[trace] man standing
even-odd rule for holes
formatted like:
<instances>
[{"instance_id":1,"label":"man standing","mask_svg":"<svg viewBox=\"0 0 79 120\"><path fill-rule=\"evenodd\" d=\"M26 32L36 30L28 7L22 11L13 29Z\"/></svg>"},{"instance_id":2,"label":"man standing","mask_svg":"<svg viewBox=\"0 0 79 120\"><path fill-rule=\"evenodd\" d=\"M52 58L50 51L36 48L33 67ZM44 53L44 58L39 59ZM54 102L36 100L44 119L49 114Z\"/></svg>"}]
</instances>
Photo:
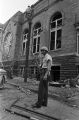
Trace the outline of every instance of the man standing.
<instances>
[{"instance_id":1,"label":"man standing","mask_svg":"<svg viewBox=\"0 0 79 120\"><path fill-rule=\"evenodd\" d=\"M40 108L42 106L47 106L48 98L48 81L51 81L49 80L50 78L50 74L52 63L52 58L48 53L48 48L45 46L44 45L41 49L41 53L43 56L43 60L41 64L40 75L40 80L38 94L38 100L33 106L33 107Z\"/></svg>"}]
</instances>

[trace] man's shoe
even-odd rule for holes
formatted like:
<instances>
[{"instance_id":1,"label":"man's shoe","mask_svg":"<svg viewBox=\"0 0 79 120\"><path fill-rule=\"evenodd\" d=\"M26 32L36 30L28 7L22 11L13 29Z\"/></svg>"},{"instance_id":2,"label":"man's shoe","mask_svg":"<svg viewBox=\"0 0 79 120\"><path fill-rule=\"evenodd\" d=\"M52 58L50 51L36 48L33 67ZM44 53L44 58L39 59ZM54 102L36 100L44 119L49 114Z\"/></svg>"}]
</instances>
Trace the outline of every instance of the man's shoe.
<instances>
[{"instance_id":1,"label":"man's shoe","mask_svg":"<svg viewBox=\"0 0 79 120\"><path fill-rule=\"evenodd\" d=\"M47 104L43 102L42 104L43 106L47 106Z\"/></svg>"},{"instance_id":2,"label":"man's shoe","mask_svg":"<svg viewBox=\"0 0 79 120\"><path fill-rule=\"evenodd\" d=\"M41 108L41 105L39 104L35 104L31 106L34 108Z\"/></svg>"},{"instance_id":3,"label":"man's shoe","mask_svg":"<svg viewBox=\"0 0 79 120\"><path fill-rule=\"evenodd\" d=\"M36 108L41 108L41 105L37 105Z\"/></svg>"}]
</instances>

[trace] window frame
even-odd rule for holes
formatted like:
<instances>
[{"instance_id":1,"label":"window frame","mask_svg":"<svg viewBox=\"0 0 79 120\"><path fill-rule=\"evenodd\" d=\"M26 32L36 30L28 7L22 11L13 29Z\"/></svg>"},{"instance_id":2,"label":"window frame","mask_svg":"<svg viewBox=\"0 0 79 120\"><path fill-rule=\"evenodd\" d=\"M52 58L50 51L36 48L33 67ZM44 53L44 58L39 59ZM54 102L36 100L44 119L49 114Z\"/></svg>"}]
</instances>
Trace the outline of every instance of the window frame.
<instances>
[{"instance_id":1,"label":"window frame","mask_svg":"<svg viewBox=\"0 0 79 120\"><path fill-rule=\"evenodd\" d=\"M13 40L12 35L12 33L10 32L8 32L5 37L4 40L4 48L5 54L9 57L10 56L10 52L12 44L12 38Z\"/></svg>"},{"instance_id":2,"label":"window frame","mask_svg":"<svg viewBox=\"0 0 79 120\"><path fill-rule=\"evenodd\" d=\"M33 49L32 50L33 54L39 53L40 47L40 39L39 41L41 30L41 26L37 28L34 28L33 33ZM36 39L36 44L34 45L34 39ZM34 33L36 30L36 35L34 35ZM36 47L34 52L34 46ZM39 49L38 51L38 47L39 45Z\"/></svg>"},{"instance_id":3,"label":"window frame","mask_svg":"<svg viewBox=\"0 0 79 120\"><path fill-rule=\"evenodd\" d=\"M27 33L23 33L22 40L22 54L25 55L26 53L26 46L28 39L28 31ZM23 48L23 44L25 44L25 48Z\"/></svg>"},{"instance_id":4,"label":"window frame","mask_svg":"<svg viewBox=\"0 0 79 120\"><path fill-rule=\"evenodd\" d=\"M54 21L52 17L50 20L50 50L53 51L61 49L61 47L59 48L57 48L57 31L60 30L61 30L61 42L62 40L62 23L63 25L62 17L58 18L55 20ZM51 44L52 40L51 37L51 33L54 32L55 32L55 36L54 43L55 41L54 46L52 49ZM51 28L51 23L55 23L55 27ZM58 21L61 20L61 23L59 27L58 25ZM63 15L60 13L59 13L59 14ZM55 12L55 14L56 14L56 13Z\"/></svg>"},{"instance_id":5,"label":"window frame","mask_svg":"<svg viewBox=\"0 0 79 120\"><path fill-rule=\"evenodd\" d=\"M77 53L79 56L79 33L77 33Z\"/></svg>"}]
</instances>

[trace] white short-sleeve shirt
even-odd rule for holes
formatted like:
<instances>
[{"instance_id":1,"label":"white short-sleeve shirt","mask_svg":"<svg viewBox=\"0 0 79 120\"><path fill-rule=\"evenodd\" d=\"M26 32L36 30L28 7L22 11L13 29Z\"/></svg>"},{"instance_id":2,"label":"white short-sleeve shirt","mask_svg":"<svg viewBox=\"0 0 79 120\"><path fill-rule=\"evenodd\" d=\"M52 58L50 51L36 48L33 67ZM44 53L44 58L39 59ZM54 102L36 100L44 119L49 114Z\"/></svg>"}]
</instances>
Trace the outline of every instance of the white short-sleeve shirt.
<instances>
[{"instance_id":1,"label":"white short-sleeve shirt","mask_svg":"<svg viewBox=\"0 0 79 120\"><path fill-rule=\"evenodd\" d=\"M42 68L48 68L46 69L51 70L52 62L52 57L47 53L44 57L43 59ZM49 62L48 63L48 61L49 61Z\"/></svg>"}]
</instances>

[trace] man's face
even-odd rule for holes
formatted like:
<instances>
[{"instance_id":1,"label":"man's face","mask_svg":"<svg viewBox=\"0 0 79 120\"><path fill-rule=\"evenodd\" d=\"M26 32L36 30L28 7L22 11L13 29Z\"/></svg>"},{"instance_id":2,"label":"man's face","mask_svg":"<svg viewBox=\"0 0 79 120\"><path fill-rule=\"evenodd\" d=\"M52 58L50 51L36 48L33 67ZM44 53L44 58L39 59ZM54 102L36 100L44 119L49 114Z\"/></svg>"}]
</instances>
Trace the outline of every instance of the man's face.
<instances>
[{"instance_id":1,"label":"man's face","mask_svg":"<svg viewBox=\"0 0 79 120\"><path fill-rule=\"evenodd\" d=\"M45 55L47 52L45 50L41 50L41 54Z\"/></svg>"}]
</instances>

